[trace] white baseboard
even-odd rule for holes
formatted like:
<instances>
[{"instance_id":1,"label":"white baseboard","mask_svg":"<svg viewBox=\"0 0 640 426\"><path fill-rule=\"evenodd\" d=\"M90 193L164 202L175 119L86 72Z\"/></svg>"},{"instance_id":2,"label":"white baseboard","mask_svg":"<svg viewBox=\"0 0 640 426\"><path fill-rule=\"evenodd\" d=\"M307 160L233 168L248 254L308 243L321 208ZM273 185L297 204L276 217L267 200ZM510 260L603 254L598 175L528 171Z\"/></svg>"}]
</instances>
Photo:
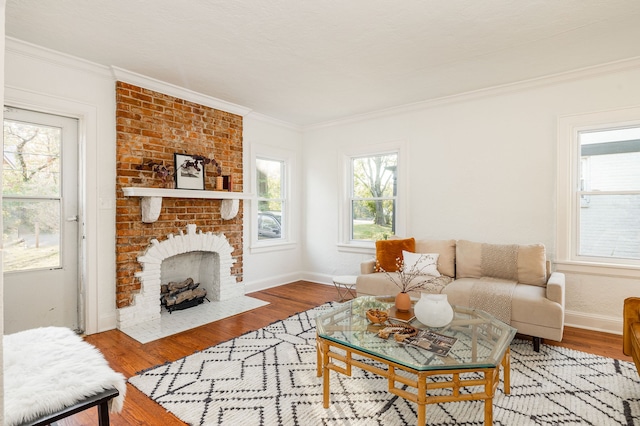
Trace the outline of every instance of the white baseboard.
<instances>
[{"instance_id":1,"label":"white baseboard","mask_svg":"<svg viewBox=\"0 0 640 426\"><path fill-rule=\"evenodd\" d=\"M301 276L300 280L308 281L316 283L321 284L333 285L332 275L323 274L308 272L302 272L300 276Z\"/></svg>"},{"instance_id":2,"label":"white baseboard","mask_svg":"<svg viewBox=\"0 0 640 426\"><path fill-rule=\"evenodd\" d=\"M621 335L622 334L623 324L622 318L599 315L573 311L565 310L565 326L585 329Z\"/></svg>"},{"instance_id":3,"label":"white baseboard","mask_svg":"<svg viewBox=\"0 0 640 426\"><path fill-rule=\"evenodd\" d=\"M250 293L263 290L298 281L302 279L300 272L292 273L267 278L263 280L254 281L248 282L250 281L244 281L245 289L245 293Z\"/></svg>"},{"instance_id":4,"label":"white baseboard","mask_svg":"<svg viewBox=\"0 0 640 426\"><path fill-rule=\"evenodd\" d=\"M98 319L98 330L90 332L86 331L87 334L97 333L115 329L117 328L117 320L115 311L102 316Z\"/></svg>"}]
</instances>

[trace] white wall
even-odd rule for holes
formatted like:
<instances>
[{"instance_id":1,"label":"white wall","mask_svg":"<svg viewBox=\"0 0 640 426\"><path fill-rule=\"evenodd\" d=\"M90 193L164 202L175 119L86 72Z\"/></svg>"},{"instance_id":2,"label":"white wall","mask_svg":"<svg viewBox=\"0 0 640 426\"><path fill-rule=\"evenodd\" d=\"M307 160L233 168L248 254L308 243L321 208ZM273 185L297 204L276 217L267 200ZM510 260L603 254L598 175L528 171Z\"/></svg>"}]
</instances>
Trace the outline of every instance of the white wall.
<instances>
[{"instance_id":1,"label":"white wall","mask_svg":"<svg viewBox=\"0 0 640 426\"><path fill-rule=\"evenodd\" d=\"M291 183L293 184L289 219L292 223L291 244L285 245L280 249L258 250L251 246L251 237L252 227L250 201L245 201L244 215L245 215L243 260L244 264L244 280L246 291L251 292L278 285L299 280L302 262L302 253L303 245L301 237L301 230L304 222L301 207L301 195L303 191L302 171L300 154L302 147L302 135L301 130L293 126L273 120L255 113L251 113L244 117L243 124L244 158L244 172L245 192L251 189L251 180L256 178L251 172L250 161L251 147L256 144L280 150L291 151L296 158Z\"/></svg>"},{"instance_id":2,"label":"white wall","mask_svg":"<svg viewBox=\"0 0 640 426\"><path fill-rule=\"evenodd\" d=\"M381 114L307 129L304 134L305 202L306 217L309 223L322 223L323 227L307 226L306 233L305 270L311 271L319 281L339 273L357 273L359 261L372 255L344 253L338 250L339 157L342 151L356 147L399 140L405 142L409 150L408 235L423 238L453 238L495 243L544 243L550 259L555 259L555 221L557 118L562 115L640 105L640 67L635 68L579 75L580 79L558 78L461 96ZM620 332L623 297L640 294L640 270L634 270L627 278L567 273L567 323L592 328Z\"/></svg>"}]
</instances>

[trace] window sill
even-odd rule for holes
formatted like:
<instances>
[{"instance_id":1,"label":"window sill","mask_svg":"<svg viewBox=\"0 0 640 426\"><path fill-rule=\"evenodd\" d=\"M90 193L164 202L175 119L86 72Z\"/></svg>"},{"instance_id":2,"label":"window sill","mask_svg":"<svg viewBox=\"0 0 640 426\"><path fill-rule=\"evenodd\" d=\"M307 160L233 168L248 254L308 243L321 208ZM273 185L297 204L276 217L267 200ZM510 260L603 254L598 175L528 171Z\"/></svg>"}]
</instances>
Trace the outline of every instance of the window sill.
<instances>
[{"instance_id":1,"label":"window sill","mask_svg":"<svg viewBox=\"0 0 640 426\"><path fill-rule=\"evenodd\" d=\"M375 255L375 247L374 243L339 243L337 244L338 252L355 253Z\"/></svg>"},{"instance_id":2,"label":"window sill","mask_svg":"<svg viewBox=\"0 0 640 426\"><path fill-rule=\"evenodd\" d=\"M602 263L579 261L574 261L566 260L564 261L557 261L553 262L557 271L565 273L577 273L589 275L596 275L637 279L640 278L640 266L608 263Z\"/></svg>"},{"instance_id":3,"label":"window sill","mask_svg":"<svg viewBox=\"0 0 640 426\"><path fill-rule=\"evenodd\" d=\"M282 241L280 242L256 243L250 247L250 253L254 254L278 251L285 250L292 250L297 247L297 243L294 241Z\"/></svg>"}]
</instances>

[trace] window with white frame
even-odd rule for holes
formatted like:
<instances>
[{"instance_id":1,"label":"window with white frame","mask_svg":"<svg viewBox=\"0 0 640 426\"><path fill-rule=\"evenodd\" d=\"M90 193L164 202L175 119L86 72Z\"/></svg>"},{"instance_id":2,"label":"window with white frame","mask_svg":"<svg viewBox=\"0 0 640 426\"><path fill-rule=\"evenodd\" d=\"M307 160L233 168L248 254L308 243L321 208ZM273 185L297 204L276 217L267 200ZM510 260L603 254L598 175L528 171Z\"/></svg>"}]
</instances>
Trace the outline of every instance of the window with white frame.
<instances>
[{"instance_id":1,"label":"window with white frame","mask_svg":"<svg viewBox=\"0 0 640 426\"><path fill-rule=\"evenodd\" d=\"M256 167L257 209L257 240L261 241L265 240L270 241L281 240L286 237L285 227L286 215L283 213L286 211L285 184L285 177L286 163L282 160L256 157L255 161Z\"/></svg>"},{"instance_id":2,"label":"window with white frame","mask_svg":"<svg viewBox=\"0 0 640 426\"><path fill-rule=\"evenodd\" d=\"M558 253L561 260L636 265L640 265L640 108L561 118L559 122L560 133L558 164L559 183L558 192Z\"/></svg>"},{"instance_id":3,"label":"window with white frame","mask_svg":"<svg viewBox=\"0 0 640 426\"><path fill-rule=\"evenodd\" d=\"M579 148L581 185L576 194L580 201L576 211L577 215L578 241L576 255L582 257L640 260L640 126L621 128L605 128L581 131L577 133Z\"/></svg>"},{"instance_id":4,"label":"window with white frame","mask_svg":"<svg viewBox=\"0 0 640 426\"><path fill-rule=\"evenodd\" d=\"M396 233L397 211L397 184L398 151L361 156L350 156L349 227L350 241L358 242L385 239Z\"/></svg>"}]
</instances>

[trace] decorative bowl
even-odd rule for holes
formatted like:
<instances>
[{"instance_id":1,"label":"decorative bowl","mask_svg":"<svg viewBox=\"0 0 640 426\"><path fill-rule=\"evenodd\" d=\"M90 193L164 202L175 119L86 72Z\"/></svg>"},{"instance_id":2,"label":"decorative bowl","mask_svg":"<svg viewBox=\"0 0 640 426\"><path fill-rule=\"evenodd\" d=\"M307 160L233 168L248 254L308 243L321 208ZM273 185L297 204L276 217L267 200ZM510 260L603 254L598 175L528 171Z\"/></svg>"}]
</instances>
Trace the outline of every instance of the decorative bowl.
<instances>
[{"instance_id":1,"label":"decorative bowl","mask_svg":"<svg viewBox=\"0 0 640 426\"><path fill-rule=\"evenodd\" d=\"M388 312L384 310L376 309L369 309L366 313L367 319L372 323L376 324L380 324L386 322L388 319Z\"/></svg>"}]
</instances>

